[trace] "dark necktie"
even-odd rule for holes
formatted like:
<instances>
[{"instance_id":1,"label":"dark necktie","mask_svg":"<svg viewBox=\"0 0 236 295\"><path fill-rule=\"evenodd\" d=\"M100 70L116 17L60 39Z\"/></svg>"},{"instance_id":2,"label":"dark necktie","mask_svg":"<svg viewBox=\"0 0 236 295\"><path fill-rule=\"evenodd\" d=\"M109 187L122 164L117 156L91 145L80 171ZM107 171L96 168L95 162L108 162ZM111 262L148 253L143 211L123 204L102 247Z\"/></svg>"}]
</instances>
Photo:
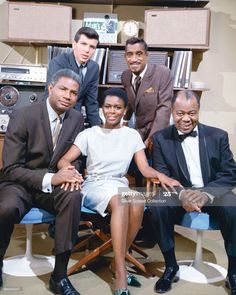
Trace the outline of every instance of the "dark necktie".
<instances>
[{"instance_id":1,"label":"dark necktie","mask_svg":"<svg viewBox=\"0 0 236 295\"><path fill-rule=\"evenodd\" d=\"M85 69L85 65L81 64L79 67L79 73L78 73L81 79L81 84L83 84L84 77L83 72L84 67Z\"/></svg>"},{"instance_id":2,"label":"dark necktie","mask_svg":"<svg viewBox=\"0 0 236 295\"><path fill-rule=\"evenodd\" d=\"M184 139L190 136L191 137L196 137L197 135L197 131L193 131L193 129L190 133L184 134L179 134L178 136L181 142L185 140Z\"/></svg>"},{"instance_id":3,"label":"dark necktie","mask_svg":"<svg viewBox=\"0 0 236 295\"><path fill-rule=\"evenodd\" d=\"M134 88L136 95L137 93L141 83L141 77L140 76L136 76L135 79L134 84L135 88L134 86L135 90Z\"/></svg>"}]
</instances>

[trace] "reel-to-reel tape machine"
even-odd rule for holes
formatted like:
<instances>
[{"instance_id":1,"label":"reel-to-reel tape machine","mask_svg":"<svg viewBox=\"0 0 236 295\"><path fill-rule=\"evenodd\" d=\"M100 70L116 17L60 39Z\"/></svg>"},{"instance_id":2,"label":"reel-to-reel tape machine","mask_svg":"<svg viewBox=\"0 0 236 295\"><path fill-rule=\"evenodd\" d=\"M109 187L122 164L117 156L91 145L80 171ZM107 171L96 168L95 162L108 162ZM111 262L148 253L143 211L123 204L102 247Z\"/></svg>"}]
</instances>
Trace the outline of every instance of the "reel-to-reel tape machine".
<instances>
[{"instance_id":1,"label":"reel-to-reel tape machine","mask_svg":"<svg viewBox=\"0 0 236 295\"><path fill-rule=\"evenodd\" d=\"M26 106L44 99L44 93L47 71L46 67L30 65L0 65L0 132L6 132L10 114L13 110L21 107Z\"/></svg>"}]
</instances>

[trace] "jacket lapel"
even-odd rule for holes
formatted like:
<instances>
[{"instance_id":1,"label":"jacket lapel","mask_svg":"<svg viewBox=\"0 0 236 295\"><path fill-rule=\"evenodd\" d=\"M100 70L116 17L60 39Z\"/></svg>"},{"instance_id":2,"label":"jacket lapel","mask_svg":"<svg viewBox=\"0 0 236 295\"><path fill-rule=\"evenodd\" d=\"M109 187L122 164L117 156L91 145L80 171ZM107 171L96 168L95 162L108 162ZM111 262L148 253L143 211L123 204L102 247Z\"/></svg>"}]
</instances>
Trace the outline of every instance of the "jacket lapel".
<instances>
[{"instance_id":1,"label":"jacket lapel","mask_svg":"<svg viewBox=\"0 0 236 295\"><path fill-rule=\"evenodd\" d=\"M67 142L68 136L68 130L70 130L70 124L71 118L69 110L68 112L66 112L63 122L63 123L58 139L57 144L53 153L52 159L51 162L51 166L54 166L54 163L58 161L62 154L65 149L65 143Z\"/></svg>"},{"instance_id":2,"label":"jacket lapel","mask_svg":"<svg viewBox=\"0 0 236 295\"><path fill-rule=\"evenodd\" d=\"M211 172L210 166L209 159L207 151L207 140L204 133L204 128L202 124L200 124L198 125L199 137L199 147L200 161L202 174L203 180L204 185L207 185L209 181Z\"/></svg>"},{"instance_id":3,"label":"jacket lapel","mask_svg":"<svg viewBox=\"0 0 236 295\"><path fill-rule=\"evenodd\" d=\"M46 100L44 104L42 104L41 121L41 126L43 126L46 142L46 143L50 157L52 156L53 152L53 146L51 130L50 126L49 117L46 105Z\"/></svg>"},{"instance_id":4,"label":"jacket lapel","mask_svg":"<svg viewBox=\"0 0 236 295\"><path fill-rule=\"evenodd\" d=\"M173 127L173 136L175 140L174 142L175 144L175 148L176 156L178 164L179 167L183 177L184 177L184 181L182 181L183 185L188 186L190 187L191 185L190 176L188 170L186 161L181 144L181 141L179 140L178 133L175 127Z\"/></svg>"},{"instance_id":5,"label":"jacket lapel","mask_svg":"<svg viewBox=\"0 0 236 295\"><path fill-rule=\"evenodd\" d=\"M129 102L132 106L132 108L135 108L135 103L136 97L133 86L132 85L132 72L129 70L125 72L124 79L125 83L124 85L126 89L126 91L129 97Z\"/></svg>"},{"instance_id":6,"label":"jacket lapel","mask_svg":"<svg viewBox=\"0 0 236 295\"><path fill-rule=\"evenodd\" d=\"M79 68L77 63L75 59L75 57L73 51L72 51L69 56L69 62L72 70L76 72L77 75L79 72ZM79 94L80 96L82 92L86 81L86 79L87 73L84 78L84 80L79 90ZM89 68L89 64L90 64L88 60L87 68L88 66ZM87 70L88 72L88 67Z\"/></svg>"},{"instance_id":7,"label":"jacket lapel","mask_svg":"<svg viewBox=\"0 0 236 295\"><path fill-rule=\"evenodd\" d=\"M140 100L143 95L144 91L150 87L150 82L152 75L152 68L149 64L147 67L147 69L142 80L136 97L135 104L135 108L136 110L138 103L139 105Z\"/></svg>"}]
</instances>

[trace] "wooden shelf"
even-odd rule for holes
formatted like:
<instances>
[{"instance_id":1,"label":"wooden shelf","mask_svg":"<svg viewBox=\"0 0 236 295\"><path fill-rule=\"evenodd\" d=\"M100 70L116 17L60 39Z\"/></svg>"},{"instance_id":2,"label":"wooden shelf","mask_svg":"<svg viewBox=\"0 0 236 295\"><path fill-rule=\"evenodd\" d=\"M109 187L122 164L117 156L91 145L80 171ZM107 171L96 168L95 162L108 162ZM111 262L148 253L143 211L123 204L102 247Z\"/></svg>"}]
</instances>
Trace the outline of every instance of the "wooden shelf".
<instances>
[{"instance_id":1,"label":"wooden shelf","mask_svg":"<svg viewBox=\"0 0 236 295\"><path fill-rule=\"evenodd\" d=\"M60 1L56 0L40 1L36 1L24 0L24 2L47 2L56 3L60 2L62 4L78 3L81 4L90 4L117 5L126 5L147 6L160 6L179 7L203 7L209 3L209 1L197 0L132 0L80 0L76 0ZM22 0L11 0L14 1L21 1L22 3Z\"/></svg>"},{"instance_id":2,"label":"wooden shelf","mask_svg":"<svg viewBox=\"0 0 236 295\"><path fill-rule=\"evenodd\" d=\"M99 88L108 88L112 87L117 88L123 88L123 85L121 84L99 84Z\"/></svg>"},{"instance_id":3,"label":"wooden shelf","mask_svg":"<svg viewBox=\"0 0 236 295\"><path fill-rule=\"evenodd\" d=\"M72 42L72 41L65 42L61 41L44 41L22 40L4 39L0 39L0 41L12 46L12 45L27 46L40 47L49 45L53 45L58 46L56 45L67 46L71 46ZM157 49L161 51L165 51L186 50L191 50L195 51L204 52L208 50L210 48L207 46L202 46L194 45L190 46L182 45L164 45L148 44L149 50L152 50ZM116 43L118 44L110 43L99 43L99 44L98 48L102 48L106 47L114 49L124 49L125 45L126 44Z\"/></svg>"},{"instance_id":4,"label":"wooden shelf","mask_svg":"<svg viewBox=\"0 0 236 295\"><path fill-rule=\"evenodd\" d=\"M99 84L99 88L108 88L112 87L119 88L123 88L123 85L121 84ZM203 92L211 90L208 88L190 88L192 87L188 88L188 90L190 90L198 92ZM187 89L185 88L174 88L174 91L185 90Z\"/></svg>"},{"instance_id":5,"label":"wooden shelf","mask_svg":"<svg viewBox=\"0 0 236 295\"><path fill-rule=\"evenodd\" d=\"M66 41L60 41L42 40L32 40L8 39L0 39L0 42L7 43L5 44L12 45L26 46L41 47L49 45L63 45L67 46L72 44L72 41L64 42Z\"/></svg>"}]
</instances>

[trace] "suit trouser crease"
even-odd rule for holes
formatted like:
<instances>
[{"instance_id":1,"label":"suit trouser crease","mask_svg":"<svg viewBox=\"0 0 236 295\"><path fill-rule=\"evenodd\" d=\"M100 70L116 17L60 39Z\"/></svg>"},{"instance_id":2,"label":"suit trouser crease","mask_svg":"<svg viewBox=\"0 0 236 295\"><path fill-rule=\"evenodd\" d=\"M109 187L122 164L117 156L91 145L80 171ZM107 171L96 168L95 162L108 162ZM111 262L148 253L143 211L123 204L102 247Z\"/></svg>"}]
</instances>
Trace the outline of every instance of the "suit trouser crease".
<instances>
[{"instance_id":1,"label":"suit trouser crease","mask_svg":"<svg viewBox=\"0 0 236 295\"><path fill-rule=\"evenodd\" d=\"M14 229L14 225L20 222L23 217L32 207L36 207L44 209L52 213L56 214L55 225L56 223L55 244L55 253L58 254L71 250L77 234L80 219L81 195L78 191L71 192L62 190L58 187L55 188L51 194L48 194L37 191L38 192L28 191L21 185L9 183L11 184L1 184L0 209L0 255L4 256L10 241L11 236Z\"/></svg>"}]
</instances>

